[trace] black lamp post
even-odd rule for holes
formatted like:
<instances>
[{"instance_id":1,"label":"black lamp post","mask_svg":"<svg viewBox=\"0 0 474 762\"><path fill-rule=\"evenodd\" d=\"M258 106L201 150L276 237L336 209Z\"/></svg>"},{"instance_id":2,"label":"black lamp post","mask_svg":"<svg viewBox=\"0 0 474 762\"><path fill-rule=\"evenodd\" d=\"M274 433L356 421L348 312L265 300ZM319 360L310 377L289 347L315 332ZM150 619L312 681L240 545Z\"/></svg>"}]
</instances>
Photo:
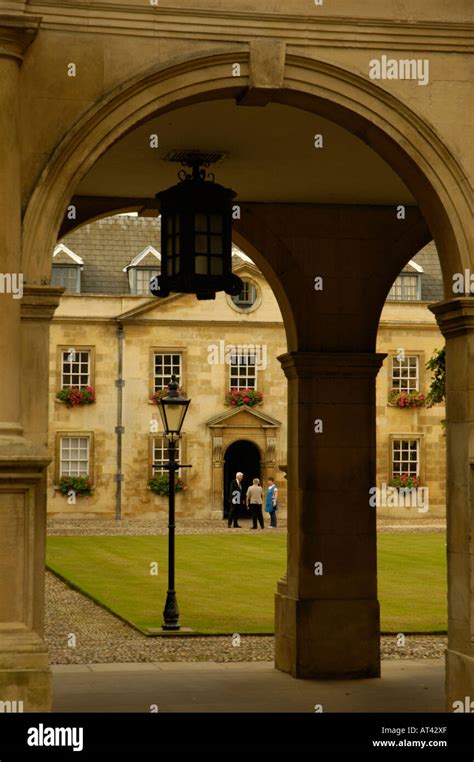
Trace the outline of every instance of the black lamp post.
<instances>
[{"instance_id":1,"label":"black lamp post","mask_svg":"<svg viewBox=\"0 0 474 762\"><path fill-rule=\"evenodd\" d=\"M190 401L182 396L178 390L178 384L174 374L168 386L168 394L160 400L159 409L166 438L168 439L168 465L164 467L169 471L169 503L168 546L168 586L166 602L163 614L164 622L162 626L162 630L180 630L179 611L175 588L175 475L180 467L186 467L176 462L176 442L179 438Z\"/></svg>"},{"instance_id":2,"label":"black lamp post","mask_svg":"<svg viewBox=\"0 0 474 762\"><path fill-rule=\"evenodd\" d=\"M150 291L154 296L167 297L171 292L182 293L195 293L198 299L214 299L218 290L234 296L240 293L243 287L241 279L232 272L232 199L236 195L234 191L214 182L213 173L206 174L206 168L210 165L198 156L189 157L183 164L192 169L191 174L182 169L179 173L180 183L155 195L160 202L161 222L161 274L151 280Z\"/></svg>"}]
</instances>

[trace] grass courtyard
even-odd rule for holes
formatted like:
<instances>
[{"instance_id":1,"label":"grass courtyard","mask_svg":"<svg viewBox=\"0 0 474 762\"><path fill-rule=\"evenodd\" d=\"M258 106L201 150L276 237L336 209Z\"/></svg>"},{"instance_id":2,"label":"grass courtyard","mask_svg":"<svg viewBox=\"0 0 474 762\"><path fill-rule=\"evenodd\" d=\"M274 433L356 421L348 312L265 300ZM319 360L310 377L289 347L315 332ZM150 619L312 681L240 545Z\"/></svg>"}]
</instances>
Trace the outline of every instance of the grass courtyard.
<instances>
[{"instance_id":1,"label":"grass courtyard","mask_svg":"<svg viewBox=\"0 0 474 762\"><path fill-rule=\"evenodd\" d=\"M276 582L284 573L286 565L286 536L282 534L247 534L176 536L176 586L182 626L201 633L272 633ZM47 565L49 569L98 603L143 631L161 626L167 583L167 536L75 536L69 537L49 537L47 545ZM443 632L447 628L445 535L441 533L428 534L383 534L378 537L378 579L382 632ZM149 573L153 563L158 563L158 576Z\"/></svg>"}]
</instances>

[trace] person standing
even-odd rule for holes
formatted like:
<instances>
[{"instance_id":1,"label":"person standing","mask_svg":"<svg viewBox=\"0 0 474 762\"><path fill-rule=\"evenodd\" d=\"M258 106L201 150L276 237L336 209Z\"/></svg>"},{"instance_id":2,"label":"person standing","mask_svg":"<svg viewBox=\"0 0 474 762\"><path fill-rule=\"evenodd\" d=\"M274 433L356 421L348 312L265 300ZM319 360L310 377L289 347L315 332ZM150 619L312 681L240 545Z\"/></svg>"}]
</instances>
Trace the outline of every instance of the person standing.
<instances>
[{"instance_id":1,"label":"person standing","mask_svg":"<svg viewBox=\"0 0 474 762\"><path fill-rule=\"evenodd\" d=\"M246 499L247 505L250 509L253 522L252 529L257 529L257 520L263 530L264 526L264 523L262 511L263 497L263 491L258 478L255 478L252 485L247 489Z\"/></svg>"},{"instance_id":2,"label":"person standing","mask_svg":"<svg viewBox=\"0 0 474 762\"><path fill-rule=\"evenodd\" d=\"M266 497L265 512L270 513L270 528L277 528L277 516L276 512L278 509L278 490L275 483L273 478L269 477L267 481L267 490Z\"/></svg>"},{"instance_id":3,"label":"person standing","mask_svg":"<svg viewBox=\"0 0 474 762\"><path fill-rule=\"evenodd\" d=\"M241 528L238 522L237 514L242 502L243 483L242 485L243 476L243 472L237 472L234 480L231 481L229 499L230 505L228 519L228 527Z\"/></svg>"}]
</instances>

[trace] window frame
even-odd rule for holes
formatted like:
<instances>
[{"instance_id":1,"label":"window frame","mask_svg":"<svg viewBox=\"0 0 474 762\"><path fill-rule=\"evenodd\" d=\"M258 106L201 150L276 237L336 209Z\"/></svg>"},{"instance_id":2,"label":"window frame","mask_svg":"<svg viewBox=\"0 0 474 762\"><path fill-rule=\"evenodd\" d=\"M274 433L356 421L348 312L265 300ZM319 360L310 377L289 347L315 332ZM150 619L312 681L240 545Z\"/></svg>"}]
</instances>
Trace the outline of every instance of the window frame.
<instances>
[{"instance_id":1,"label":"window frame","mask_svg":"<svg viewBox=\"0 0 474 762\"><path fill-rule=\"evenodd\" d=\"M250 277L243 275L242 280L250 285L255 289L256 297L255 301L253 305L249 307L242 307L234 302L231 295L226 295L226 299L229 306L236 312L240 314L250 314L255 311L261 306L262 300L262 291L257 281Z\"/></svg>"},{"instance_id":2,"label":"window frame","mask_svg":"<svg viewBox=\"0 0 474 762\"><path fill-rule=\"evenodd\" d=\"M149 296L147 297L154 298L150 291L146 293L137 293L137 271L145 272L148 271L156 274L150 276L150 280L160 274L161 270L159 263L158 263L157 267L134 265L128 268L130 295L144 297Z\"/></svg>"},{"instance_id":3,"label":"window frame","mask_svg":"<svg viewBox=\"0 0 474 762\"><path fill-rule=\"evenodd\" d=\"M394 462L393 458L394 442L399 441L418 441L418 478L420 485L425 484L425 437L423 433L416 433L410 432L408 433L391 433L389 436L388 446L389 454L389 478L391 481L394 477Z\"/></svg>"},{"instance_id":4,"label":"window frame","mask_svg":"<svg viewBox=\"0 0 474 762\"><path fill-rule=\"evenodd\" d=\"M57 345L56 366L56 391L57 391L63 388L63 353L73 349L79 352L89 352L89 386L95 387L95 346L91 345L69 345Z\"/></svg>"},{"instance_id":5,"label":"window frame","mask_svg":"<svg viewBox=\"0 0 474 762\"><path fill-rule=\"evenodd\" d=\"M62 287L65 288L65 294L81 294L82 284L82 274L83 266L78 264L58 263L53 263L51 272L50 285ZM52 275L55 269L58 270L59 268L70 271L75 270L76 272L76 289L73 291L68 290L63 284L59 283L54 283L53 280Z\"/></svg>"},{"instance_id":6,"label":"window frame","mask_svg":"<svg viewBox=\"0 0 474 762\"><path fill-rule=\"evenodd\" d=\"M155 385L155 355L160 354L179 354L181 358L181 375L179 379L179 387L186 389L187 367L187 347L163 347L159 346L150 348L150 358L149 362L150 374L150 383L149 385L152 393L156 392Z\"/></svg>"},{"instance_id":7,"label":"window frame","mask_svg":"<svg viewBox=\"0 0 474 762\"><path fill-rule=\"evenodd\" d=\"M148 457L148 474L150 480L155 475L153 470L154 456L154 440L159 439L163 440L166 439L164 432L154 432L149 434ZM177 461L185 462L185 457L187 441L186 432L182 432L178 440L178 445L176 457ZM185 482L184 476L186 469L178 469L177 474L178 478L182 478Z\"/></svg>"},{"instance_id":8,"label":"window frame","mask_svg":"<svg viewBox=\"0 0 474 762\"><path fill-rule=\"evenodd\" d=\"M420 393L421 385L420 371L421 363L419 354L407 352L403 358L407 360L416 359L416 386L412 389L408 389L396 388L394 385L394 372L395 362L398 362L400 368L402 367L397 355L398 354L392 354L390 358L390 371L389 375L390 391L399 393L406 392L416 392ZM409 382L411 379L408 372L407 381ZM402 382L401 374L398 381ZM407 366L409 372L409 363Z\"/></svg>"},{"instance_id":9,"label":"window frame","mask_svg":"<svg viewBox=\"0 0 474 762\"><path fill-rule=\"evenodd\" d=\"M252 388L253 391L261 391L259 388L259 374L257 362L255 362L254 366L255 370L255 387L243 386L241 388L243 389ZM239 387L235 387L232 382L232 368L240 366L238 364L233 366L232 362L229 362L228 383L228 390L235 388L240 391ZM241 364L248 368L250 364L246 363ZM257 361L257 355L254 355L256 361ZM230 360L232 356L230 356L229 359ZM246 354L249 355L248 351ZM248 375L247 378L248 381Z\"/></svg>"},{"instance_id":10,"label":"window frame","mask_svg":"<svg viewBox=\"0 0 474 762\"><path fill-rule=\"evenodd\" d=\"M401 272L394 281L387 297L387 301L392 302L415 302L422 301L421 296L421 274L419 273L408 271L410 272ZM404 293L403 279L409 277L416 278L416 298L407 297ZM390 293L400 278L400 283L401 297L390 297Z\"/></svg>"},{"instance_id":11,"label":"window frame","mask_svg":"<svg viewBox=\"0 0 474 762\"><path fill-rule=\"evenodd\" d=\"M72 430L70 431L60 430L55 432L55 450L54 473L54 484L55 488L59 488L59 482L62 477L61 470L61 440L64 438L71 438L76 437L89 439L89 471L88 475L94 484L95 482L94 478L95 462L95 453L94 432L90 431L84 431Z\"/></svg>"}]
</instances>

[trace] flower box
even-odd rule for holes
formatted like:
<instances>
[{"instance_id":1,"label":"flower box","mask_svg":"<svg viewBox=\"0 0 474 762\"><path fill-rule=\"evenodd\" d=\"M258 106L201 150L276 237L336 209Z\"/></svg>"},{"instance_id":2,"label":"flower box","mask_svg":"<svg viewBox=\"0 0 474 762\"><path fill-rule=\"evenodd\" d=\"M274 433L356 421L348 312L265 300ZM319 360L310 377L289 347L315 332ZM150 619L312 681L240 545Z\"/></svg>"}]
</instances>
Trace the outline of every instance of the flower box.
<instances>
[{"instance_id":1,"label":"flower box","mask_svg":"<svg viewBox=\"0 0 474 762\"><path fill-rule=\"evenodd\" d=\"M149 489L157 495L164 497L169 495L169 474L158 474L149 480L148 485ZM175 493L184 492L188 489L182 478L175 477Z\"/></svg>"},{"instance_id":2,"label":"flower box","mask_svg":"<svg viewBox=\"0 0 474 762\"><path fill-rule=\"evenodd\" d=\"M389 483L389 487L395 490L399 490L404 489L409 490L418 488L420 484L419 478L408 474L400 474L392 479Z\"/></svg>"},{"instance_id":3,"label":"flower box","mask_svg":"<svg viewBox=\"0 0 474 762\"><path fill-rule=\"evenodd\" d=\"M66 477L62 477L59 481L59 490L63 495L68 496L71 491L73 491L77 497L87 497L91 496L94 490L94 486L93 483L88 476L68 476Z\"/></svg>"},{"instance_id":4,"label":"flower box","mask_svg":"<svg viewBox=\"0 0 474 762\"><path fill-rule=\"evenodd\" d=\"M169 392L168 388L162 389L154 392L150 395L149 399L149 403L158 405L161 399L166 396ZM186 397L186 393L183 389L179 388L179 392L182 397Z\"/></svg>"},{"instance_id":5,"label":"flower box","mask_svg":"<svg viewBox=\"0 0 474 762\"><path fill-rule=\"evenodd\" d=\"M59 390L56 394L56 400L65 403L67 408L71 408L75 406L80 406L95 403L96 399L95 394L95 389L90 386L82 387L74 386L70 386Z\"/></svg>"},{"instance_id":6,"label":"flower box","mask_svg":"<svg viewBox=\"0 0 474 762\"><path fill-rule=\"evenodd\" d=\"M232 388L227 393L225 397L225 405L235 407L247 405L246 406L252 407L262 403L263 399L263 393L250 389L245 389L239 390Z\"/></svg>"},{"instance_id":7,"label":"flower box","mask_svg":"<svg viewBox=\"0 0 474 762\"><path fill-rule=\"evenodd\" d=\"M389 398L388 404L393 407L408 408L417 408L425 406L425 396L417 391L407 392L392 391L392 392Z\"/></svg>"}]
</instances>

